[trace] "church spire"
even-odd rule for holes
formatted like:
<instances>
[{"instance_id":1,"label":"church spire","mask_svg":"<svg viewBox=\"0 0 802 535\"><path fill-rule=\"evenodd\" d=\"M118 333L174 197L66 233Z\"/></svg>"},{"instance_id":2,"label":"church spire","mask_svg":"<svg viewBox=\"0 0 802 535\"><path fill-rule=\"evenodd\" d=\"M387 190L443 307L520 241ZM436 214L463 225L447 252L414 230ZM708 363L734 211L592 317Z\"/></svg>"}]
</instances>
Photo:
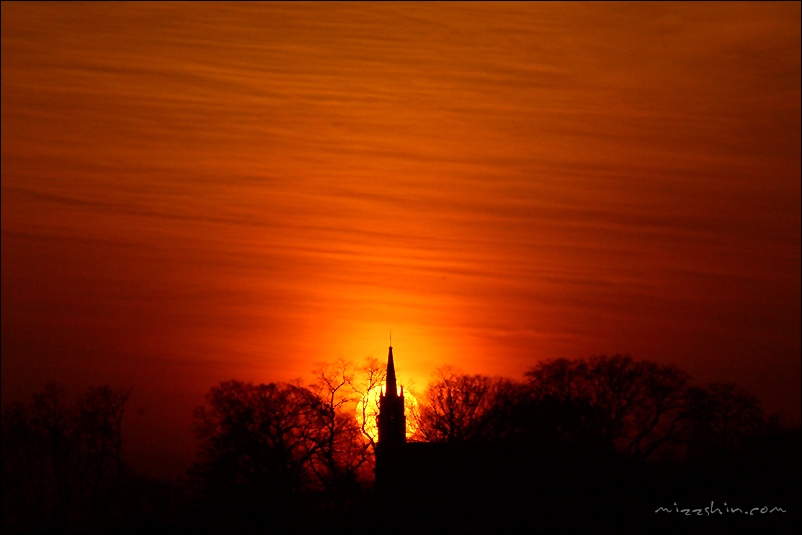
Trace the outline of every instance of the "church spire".
<instances>
[{"instance_id":1,"label":"church spire","mask_svg":"<svg viewBox=\"0 0 802 535\"><path fill-rule=\"evenodd\" d=\"M397 382L393 358L392 345L390 345L389 350L387 366L386 381L386 394L392 393L392 395L397 395Z\"/></svg>"},{"instance_id":2,"label":"church spire","mask_svg":"<svg viewBox=\"0 0 802 535\"><path fill-rule=\"evenodd\" d=\"M392 348L392 344L389 348L384 392L380 395L378 421L378 442L385 445L402 444L406 441L406 428L404 408L404 398L403 389L399 394Z\"/></svg>"}]
</instances>

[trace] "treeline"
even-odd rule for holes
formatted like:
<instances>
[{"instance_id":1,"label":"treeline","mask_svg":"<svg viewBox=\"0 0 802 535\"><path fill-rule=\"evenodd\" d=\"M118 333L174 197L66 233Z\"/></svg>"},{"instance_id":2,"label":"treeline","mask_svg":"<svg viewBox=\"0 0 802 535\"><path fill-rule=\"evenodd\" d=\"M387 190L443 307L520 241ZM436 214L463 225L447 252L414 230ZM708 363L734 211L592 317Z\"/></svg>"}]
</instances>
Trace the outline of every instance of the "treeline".
<instances>
[{"instance_id":1,"label":"treeline","mask_svg":"<svg viewBox=\"0 0 802 535\"><path fill-rule=\"evenodd\" d=\"M783 428L777 415L766 413L755 396L731 383L694 384L688 374L676 367L615 355L573 360L557 359L541 362L527 371L522 381L463 373L450 369L440 370L424 395L416 416L418 428L414 439L458 446L414 458L429 461L426 470L437 474L436 478L417 478L419 498L404 501L404 507L429 526L466 532L509 530L525 524L552 533L604 532L711 533L795 532L799 527L800 477L800 430ZM745 518L739 515L696 521L654 514L659 507L674 506L705 509L711 502L784 509L770 518Z\"/></svg>"},{"instance_id":2,"label":"treeline","mask_svg":"<svg viewBox=\"0 0 802 535\"><path fill-rule=\"evenodd\" d=\"M687 373L674 366L634 360L628 356L617 355L575 360L559 359L541 362L526 372L524 382L459 373L451 369L439 369L437 378L428 388L418 416L418 439L425 441L496 441L527 437L562 447L570 445L598 451L611 451L630 459L681 459L714 453L736 453L748 438L780 429L777 417L764 413L756 397L733 384L721 383L693 386Z\"/></svg>"},{"instance_id":3,"label":"treeline","mask_svg":"<svg viewBox=\"0 0 802 535\"><path fill-rule=\"evenodd\" d=\"M443 443L452 475L466 472L470 485L459 488L440 482L437 493L454 493L454 512L463 510L466 497L472 499L474 513L488 518L502 507L506 516L557 529L578 510L607 516L567 527L601 531L618 529L636 509L643 515L631 520L638 528L651 530L652 505L684 499L745 499L754 494L782 505L799 498L799 430L784 429L776 416L766 414L755 397L732 383L697 385L679 368L617 355L574 360L558 359L537 363L519 380L463 373L452 368L441 368L406 416L416 427L410 442ZM129 393L106 387L90 389L70 405L62 389L52 384L26 404L11 405L2 413L3 527L21 531L57 527L77 531L176 529L211 532L325 529L335 527L373 526L385 509L373 489L376 444L369 428L379 409L366 394L384 382L384 365L372 359L358 366L342 362L321 366L311 382L256 384L230 380L213 387L195 413L194 431L198 441L198 458L183 480L169 486L131 474L122 455L121 423ZM428 500L425 489L408 489L413 497L402 525L415 528L414 495ZM461 527L492 527L473 520Z\"/></svg>"}]
</instances>

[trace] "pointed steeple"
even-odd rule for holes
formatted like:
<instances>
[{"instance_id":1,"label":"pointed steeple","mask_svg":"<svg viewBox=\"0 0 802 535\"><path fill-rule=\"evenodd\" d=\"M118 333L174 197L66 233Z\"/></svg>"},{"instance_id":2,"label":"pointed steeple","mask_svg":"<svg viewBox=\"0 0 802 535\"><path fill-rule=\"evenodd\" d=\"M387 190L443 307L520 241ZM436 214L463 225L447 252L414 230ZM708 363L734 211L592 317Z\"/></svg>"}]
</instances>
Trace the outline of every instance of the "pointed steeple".
<instances>
[{"instance_id":1,"label":"pointed steeple","mask_svg":"<svg viewBox=\"0 0 802 535\"><path fill-rule=\"evenodd\" d=\"M397 382L393 359L392 344L389 349L386 378L386 394L397 395Z\"/></svg>"},{"instance_id":2,"label":"pointed steeple","mask_svg":"<svg viewBox=\"0 0 802 535\"><path fill-rule=\"evenodd\" d=\"M378 421L378 439L380 444L403 444L406 440L406 428L404 408L404 400L403 389L399 394L392 348L392 344L389 348L384 392L380 395Z\"/></svg>"}]
</instances>

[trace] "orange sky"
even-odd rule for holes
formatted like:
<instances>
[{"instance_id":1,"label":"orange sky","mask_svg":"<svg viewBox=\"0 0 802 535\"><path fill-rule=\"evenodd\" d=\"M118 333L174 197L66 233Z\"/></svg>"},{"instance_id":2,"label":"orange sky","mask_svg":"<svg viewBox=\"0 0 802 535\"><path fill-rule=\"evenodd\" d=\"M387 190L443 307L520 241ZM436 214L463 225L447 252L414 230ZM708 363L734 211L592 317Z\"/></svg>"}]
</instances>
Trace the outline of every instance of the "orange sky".
<instances>
[{"instance_id":1,"label":"orange sky","mask_svg":"<svg viewBox=\"0 0 802 535\"><path fill-rule=\"evenodd\" d=\"M391 328L400 378L422 389L435 367L449 363L471 372L517 378L539 359L621 353L683 367L698 380L738 381L794 423L800 421L800 3L562 4L190 4L2 3L2 402L28 395L52 379L76 388L101 382L135 388L127 421L131 454L144 470L183 469L194 447L190 432L192 410L212 385L231 378L262 382L307 377L317 361L385 355Z\"/></svg>"}]
</instances>

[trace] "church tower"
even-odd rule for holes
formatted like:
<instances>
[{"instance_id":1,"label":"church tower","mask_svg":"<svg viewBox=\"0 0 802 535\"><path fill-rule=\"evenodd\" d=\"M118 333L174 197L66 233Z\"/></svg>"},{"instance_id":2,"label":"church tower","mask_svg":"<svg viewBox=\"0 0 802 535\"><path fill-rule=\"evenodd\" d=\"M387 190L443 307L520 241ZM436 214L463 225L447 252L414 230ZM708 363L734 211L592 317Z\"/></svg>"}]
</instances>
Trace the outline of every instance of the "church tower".
<instances>
[{"instance_id":1,"label":"church tower","mask_svg":"<svg viewBox=\"0 0 802 535\"><path fill-rule=\"evenodd\" d=\"M389 349L385 387L384 391L380 396L378 422L378 439L379 445L394 445L406 443L406 423L404 409L404 395L402 386L399 393L394 365L392 345Z\"/></svg>"},{"instance_id":2,"label":"church tower","mask_svg":"<svg viewBox=\"0 0 802 535\"><path fill-rule=\"evenodd\" d=\"M395 371L392 348L390 345L389 350L385 388L379 399L378 430L378 442L376 446L376 464L375 469L377 489L381 492L394 492L403 474L404 458L404 453L406 442L406 422L404 410L404 403L403 386L399 392Z\"/></svg>"}]
</instances>

